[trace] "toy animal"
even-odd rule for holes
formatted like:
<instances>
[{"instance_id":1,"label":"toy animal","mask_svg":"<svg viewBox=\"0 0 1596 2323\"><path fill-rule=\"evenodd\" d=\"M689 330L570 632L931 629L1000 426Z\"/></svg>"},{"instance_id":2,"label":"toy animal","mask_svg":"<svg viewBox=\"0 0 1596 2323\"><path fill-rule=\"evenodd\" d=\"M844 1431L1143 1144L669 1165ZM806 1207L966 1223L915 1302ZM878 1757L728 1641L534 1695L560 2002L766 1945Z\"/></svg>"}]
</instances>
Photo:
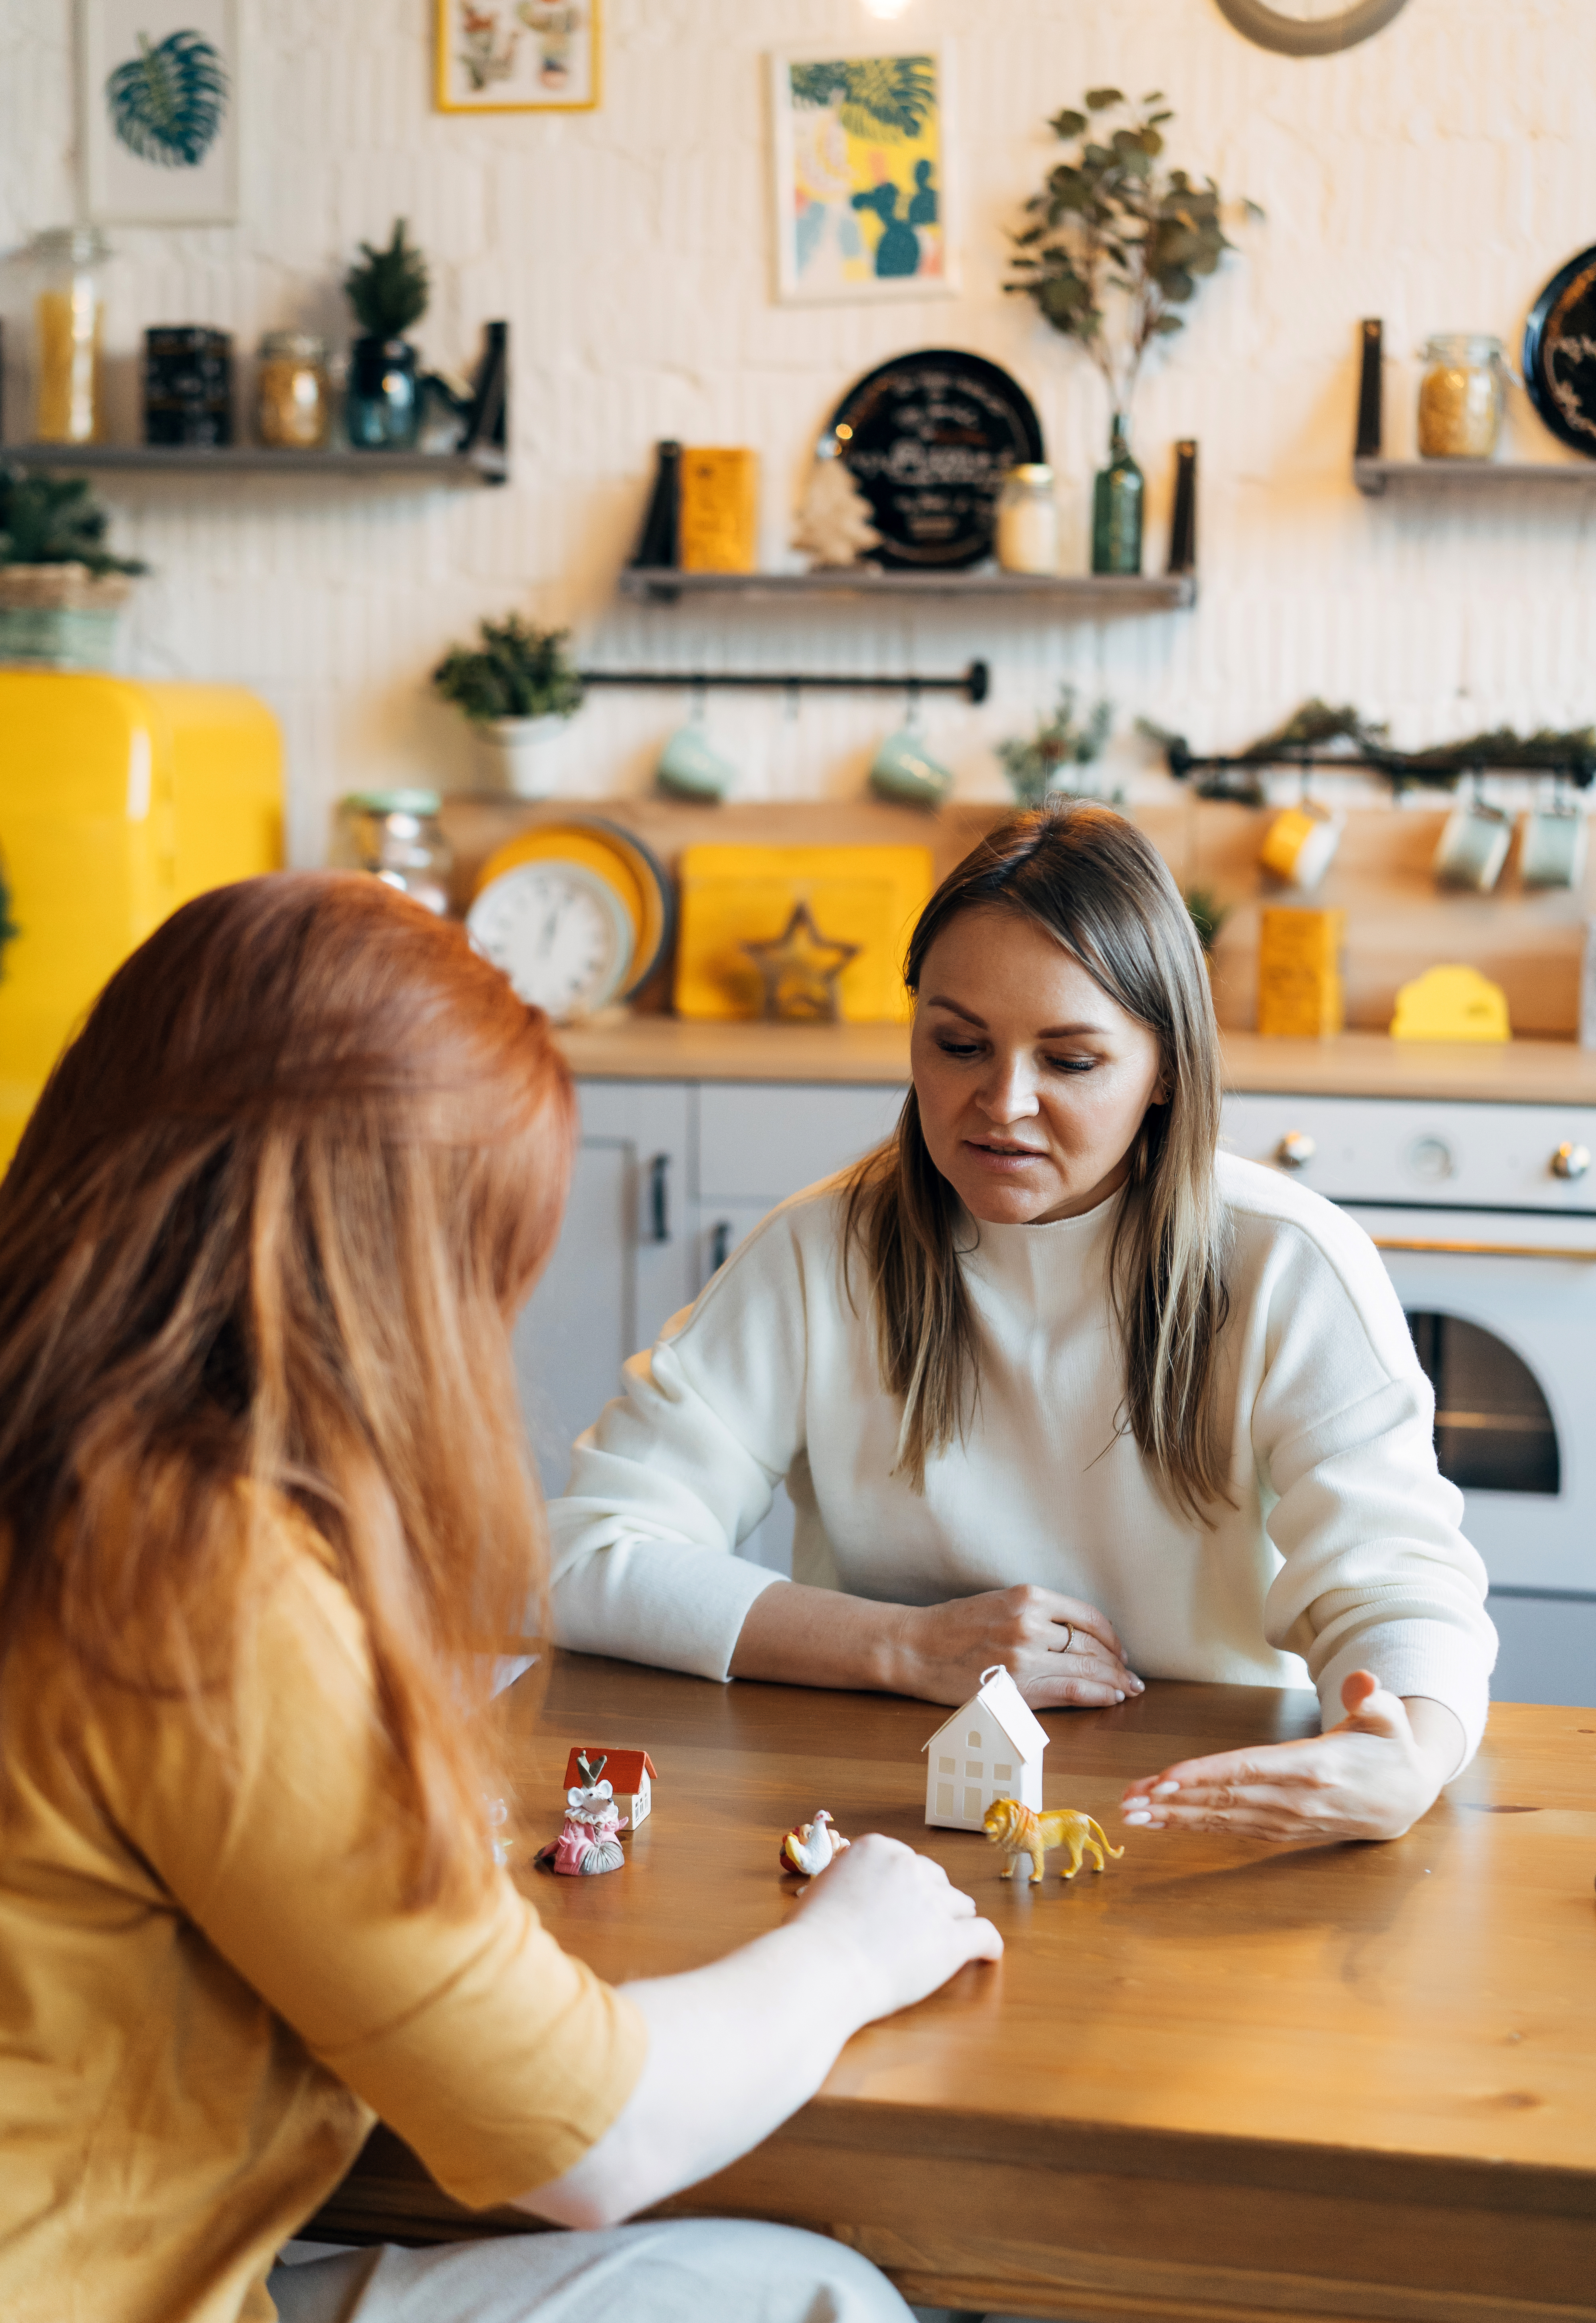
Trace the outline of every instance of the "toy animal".
<instances>
[{"instance_id":1,"label":"toy animal","mask_svg":"<svg viewBox=\"0 0 1596 2323\"><path fill-rule=\"evenodd\" d=\"M1060 1846L1069 1850L1070 1861L1061 1877L1071 1880L1081 1868L1085 1854L1091 1854L1096 1872L1105 1871L1104 1851L1117 1859L1125 1850L1113 1847L1101 1828L1091 1816L1069 1809L1036 1812L1011 1799L1000 1799L988 1807L982 1824L988 1838L1009 1859L1001 1877L1012 1879L1019 1859L1028 1855L1032 1866L1030 1885L1043 1881L1046 1851Z\"/></svg>"},{"instance_id":2,"label":"toy animal","mask_svg":"<svg viewBox=\"0 0 1596 2323\"><path fill-rule=\"evenodd\" d=\"M601 1757L595 1767L583 1756L577 1762L587 1781L567 1790L565 1820L558 1840L545 1846L534 1859L538 1866L565 1876L592 1876L621 1868L625 1856L617 1832L627 1823L615 1804L611 1783L596 1779L606 1760Z\"/></svg>"},{"instance_id":3,"label":"toy animal","mask_svg":"<svg viewBox=\"0 0 1596 2323\"><path fill-rule=\"evenodd\" d=\"M851 1844L835 1830L830 1812L819 1809L812 1822L800 1824L786 1833L781 1843L780 1859L782 1870L812 1878L829 1867L834 1857Z\"/></svg>"}]
</instances>

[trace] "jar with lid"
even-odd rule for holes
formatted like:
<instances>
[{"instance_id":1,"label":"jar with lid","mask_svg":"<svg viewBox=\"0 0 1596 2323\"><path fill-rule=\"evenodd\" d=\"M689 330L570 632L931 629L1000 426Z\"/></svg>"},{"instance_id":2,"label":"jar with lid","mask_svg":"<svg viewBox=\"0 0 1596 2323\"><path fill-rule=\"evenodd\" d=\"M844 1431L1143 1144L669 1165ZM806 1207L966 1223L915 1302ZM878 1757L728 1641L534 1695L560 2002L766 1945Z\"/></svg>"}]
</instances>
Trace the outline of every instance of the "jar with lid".
<instances>
[{"instance_id":1,"label":"jar with lid","mask_svg":"<svg viewBox=\"0 0 1596 2323\"><path fill-rule=\"evenodd\" d=\"M437 791L403 787L362 792L346 795L338 805L339 826L334 858L336 867L368 871L440 915L447 913L453 854L439 821L441 800Z\"/></svg>"},{"instance_id":2,"label":"jar with lid","mask_svg":"<svg viewBox=\"0 0 1596 2323\"><path fill-rule=\"evenodd\" d=\"M997 503L996 555L1000 568L1010 573L1051 574L1057 572L1059 555L1059 528L1052 469L1042 463L1023 463L1006 471Z\"/></svg>"},{"instance_id":3,"label":"jar with lid","mask_svg":"<svg viewBox=\"0 0 1596 2323\"><path fill-rule=\"evenodd\" d=\"M77 226L45 230L36 234L26 252L41 282L35 298L35 438L41 443L92 443L101 440L104 424L103 353L105 296L101 274L111 247L96 226Z\"/></svg>"},{"instance_id":4,"label":"jar with lid","mask_svg":"<svg viewBox=\"0 0 1596 2323\"><path fill-rule=\"evenodd\" d=\"M1417 427L1418 453L1427 458L1489 459L1496 449L1503 410L1505 358L1501 341L1494 335L1455 334L1437 334L1427 340L1420 354L1426 366L1419 388Z\"/></svg>"},{"instance_id":5,"label":"jar with lid","mask_svg":"<svg viewBox=\"0 0 1596 2323\"><path fill-rule=\"evenodd\" d=\"M325 339L309 333L288 329L267 332L261 340L256 392L256 426L261 444L276 448L319 448L326 442L330 428L333 401Z\"/></svg>"}]
</instances>

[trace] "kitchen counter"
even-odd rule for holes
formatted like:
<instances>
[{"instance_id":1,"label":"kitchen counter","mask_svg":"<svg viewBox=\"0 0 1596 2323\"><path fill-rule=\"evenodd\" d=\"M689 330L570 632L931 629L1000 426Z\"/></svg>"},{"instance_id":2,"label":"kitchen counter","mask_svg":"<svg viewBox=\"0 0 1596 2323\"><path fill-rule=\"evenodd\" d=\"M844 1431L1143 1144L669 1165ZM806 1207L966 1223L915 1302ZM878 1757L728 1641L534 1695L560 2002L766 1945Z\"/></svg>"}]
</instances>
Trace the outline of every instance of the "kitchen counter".
<instances>
[{"instance_id":1,"label":"kitchen counter","mask_svg":"<svg viewBox=\"0 0 1596 2323\"><path fill-rule=\"evenodd\" d=\"M1596 1106L1596 1054L1566 1042L1520 1040L1504 1045L1396 1042L1382 1033L1351 1033L1325 1041L1265 1040L1252 1033L1223 1033L1225 1088L1237 1091ZM573 1071L583 1079L869 1084L907 1079L908 1027L895 1024L804 1025L694 1021L617 1011L562 1029L560 1042Z\"/></svg>"}]
</instances>

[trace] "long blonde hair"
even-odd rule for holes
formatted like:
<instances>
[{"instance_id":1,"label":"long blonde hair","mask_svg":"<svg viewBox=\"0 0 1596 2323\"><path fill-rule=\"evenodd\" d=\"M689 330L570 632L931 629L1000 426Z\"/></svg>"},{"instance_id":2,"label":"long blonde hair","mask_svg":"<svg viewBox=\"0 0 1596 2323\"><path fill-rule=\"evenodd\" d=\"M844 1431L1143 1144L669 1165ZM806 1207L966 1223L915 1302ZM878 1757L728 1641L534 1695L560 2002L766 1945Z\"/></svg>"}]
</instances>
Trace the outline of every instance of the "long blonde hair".
<instances>
[{"instance_id":1,"label":"long blonde hair","mask_svg":"<svg viewBox=\"0 0 1596 2323\"><path fill-rule=\"evenodd\" d=\"M102 1682L180 1700L225 1740L261 1570L260 1511L295 1503L320 1536L366 1627L381 1715L393 1752L410 1900L469 1893L488 1850L476 1841L497 1749L489 1721L471 1715L491 1655L524 1629L544 1571L540 1506L524 1447L509 1342L510 1316L558 1231L575 1118L569 1078L545 1022L451 925L362 875L281 874L213 891L183 906L117 971L53 1073L0 1190L0 1694L23 1677L17 1640L46 1621L80 1696Z\"/></svg>"},{"instance_id":2,"label":"long blonde hair","mask_svg":"<svg viewBox=\"0 0 1596 2323\"><path fill-rule=\"evenodd\" d=\"M1156 1035L1168 1100L1150 1106L1137 1131L1109 1259L1112 1293L1125 1359L1124 1422L1176 1507L1196 1518L1228 1495L1227 1456L1215 1406L1219 1337L1228 1308L1224 1276L1230 1231L1213 1171L1221 1116L1217 1029L1205 962L1186 908L1162 858L1132 823L1105 805L1078 802L1016 813L995 830L950 873L922 912L909 945L904 978L916 996L930 947L959 913L983 906L1014 911L1044 928L1115 1002ZM844 1269L858 1252L873 1307L882 1382L903 1401L898 1469L922 1491L926 1463L966 1430L979 1385L978 1328L959 1260L959 1235L968 1228L957 1194L931 1160L912 1088L894 1136L854 1168L848 1183L844 1230Z\"/></svg>"}]
</instances>

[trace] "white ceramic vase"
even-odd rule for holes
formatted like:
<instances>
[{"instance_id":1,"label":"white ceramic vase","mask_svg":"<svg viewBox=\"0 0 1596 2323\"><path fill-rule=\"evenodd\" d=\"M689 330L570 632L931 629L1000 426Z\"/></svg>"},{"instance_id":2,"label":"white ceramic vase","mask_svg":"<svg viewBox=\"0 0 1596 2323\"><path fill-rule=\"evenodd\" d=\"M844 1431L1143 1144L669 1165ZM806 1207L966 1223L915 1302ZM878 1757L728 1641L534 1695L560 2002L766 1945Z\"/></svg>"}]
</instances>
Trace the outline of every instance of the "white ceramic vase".
<instances>
[{"instance_id":1,"label":"white ceramic vase","mask_svg":"<svg viewBox=\"0 0 1596 2323\"><path fill-rule=\"evenodd\" d=\"M567 721L555 713L534 717L507 718L477 722L475 730L487 774L486 786L529 799L551 795L555 784L554 755L549 745Z\"/></svg>"}]
</instances>

